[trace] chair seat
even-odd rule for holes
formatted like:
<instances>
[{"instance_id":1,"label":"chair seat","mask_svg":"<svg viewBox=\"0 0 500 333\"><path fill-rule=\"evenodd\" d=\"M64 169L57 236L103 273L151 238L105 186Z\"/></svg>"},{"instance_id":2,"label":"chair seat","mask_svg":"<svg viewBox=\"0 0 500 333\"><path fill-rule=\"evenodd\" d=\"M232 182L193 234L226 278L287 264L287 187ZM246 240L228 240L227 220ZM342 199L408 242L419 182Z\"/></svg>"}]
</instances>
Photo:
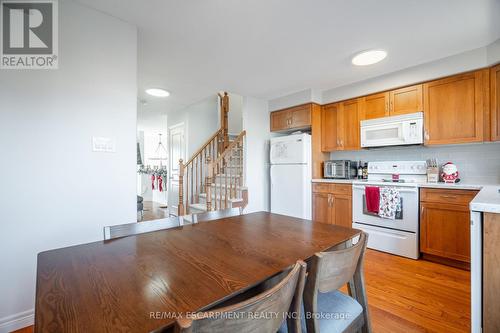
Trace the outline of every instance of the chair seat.
<instances>
[{"instance_id":1,"label":"chair seat","mask_svg":"<svg viewBox=\"0 0 500 333\"><path fill-rule=\"evenodd\" d=\"M318 323L319 321L320 332L325 332L338 333L343 332L355 321L362 315L363 309L361 305L354 299L343 293L338 291L326 293L318 293L318 297L317 302L319 314Z\"/></svg>"},{"instance_id":2,"label":"chair seat","mask_svg":"<svg viewBox=\"0 0 500 333\"><path fill-rule=\"evenodd\" d=\"M317 303L318 313L317 315L320 332L335 333L340 333L345 331L353 322L358 321L355 325L357 327L361 327L363 321L359 322L362 318L362 307L356 300L341 292L337 291L326 293L318 293ZM302 332L307 332L305 322L304 309L302 307L301 319ZM281 333L287 333L286 320L281 326L278 332Z\"/></svg>"}]
</instances>

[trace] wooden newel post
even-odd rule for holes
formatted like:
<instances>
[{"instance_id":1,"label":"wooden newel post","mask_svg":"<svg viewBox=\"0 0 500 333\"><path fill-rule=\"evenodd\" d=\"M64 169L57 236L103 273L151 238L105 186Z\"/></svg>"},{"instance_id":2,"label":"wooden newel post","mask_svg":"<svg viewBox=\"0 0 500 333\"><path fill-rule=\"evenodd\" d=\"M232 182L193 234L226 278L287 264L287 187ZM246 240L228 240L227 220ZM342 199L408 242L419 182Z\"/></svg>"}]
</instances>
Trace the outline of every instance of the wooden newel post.
<instances>
[{"instance_id":1,"label":"wooden newel post","mask_svg":"<svg viewBox=\"0 0 500 333\"><path fill-rule=\"evenodd\" d=\"M179 162L179 195L178 212L178 216L182 216L185 215L184 198L184 185L183 181L184 173L184 168L183 159L180 159Z\"/></svg>"},{"instance_id":2,"label":"wooden newel post","mask_svg":"<svg viewBox=\"0 0 500 333\"><path fill-rule=\"evenodd\" d=\"M207 174L205 184L206 199L206 203L207 211L211 211L212 209L212 187L213 169L212 165L211 158L209 155L206 160L206 166Z\"/></svg>"},{"instance_id":3,"label":"wooden newel post","mask_svg":"<svg viewBox=\"0 0 500 333\"><path fill-rule=\"evenodd\" d=\"M222 112L223 140L223 147L224 151L228 146L229 144L228 129L228 120L229 104L229 100L228 93L224 91L224 95L222 98Z\"/></svg>"}]
</instances>

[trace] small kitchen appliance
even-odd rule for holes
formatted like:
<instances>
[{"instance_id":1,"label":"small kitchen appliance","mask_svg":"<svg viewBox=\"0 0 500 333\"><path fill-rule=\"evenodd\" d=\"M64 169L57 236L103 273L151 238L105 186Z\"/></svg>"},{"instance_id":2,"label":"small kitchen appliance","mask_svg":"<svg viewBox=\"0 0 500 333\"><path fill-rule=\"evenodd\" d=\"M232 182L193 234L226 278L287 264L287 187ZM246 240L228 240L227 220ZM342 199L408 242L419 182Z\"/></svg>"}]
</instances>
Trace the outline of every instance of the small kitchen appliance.
<instances>
[{"instance_id":1,"label":"small kitchen appliance","mask_svg":"<svg viewBox=\"0 0 500 333\"><path fill-rule=\"evenodd\" d=\"M358 162L347 160L331 160L324 162L324 178L345 179L351 179L356 178L357 174L358 166Z\"/></svg>"},{"instance_id":2,"label":"small kitchen appliance","mask_svg":"<svg viewBox=\"0 0 500 333\"><path fill-rule=\"evenodd\" d=\"M407 145L423 144L423 112L417 112L417 113L373 119L361 121L361 148Z\"/></svg>"}]
</instances>

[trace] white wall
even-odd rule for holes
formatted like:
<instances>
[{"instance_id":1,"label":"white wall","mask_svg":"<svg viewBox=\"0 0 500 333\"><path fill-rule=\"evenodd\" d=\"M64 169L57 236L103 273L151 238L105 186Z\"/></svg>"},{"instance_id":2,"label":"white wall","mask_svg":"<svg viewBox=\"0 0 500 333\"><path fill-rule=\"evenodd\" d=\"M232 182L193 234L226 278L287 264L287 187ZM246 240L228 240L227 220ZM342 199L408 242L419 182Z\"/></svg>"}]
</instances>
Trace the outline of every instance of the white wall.
<instances>
[{"instance_id":1,"label":"white wall","mask_svg":"<svg viewBox=\"0 0 500 333\"><path fill-rule=\"evenodd\" d=\"M273 99L269 100L268 105L269 103L269 111L273 111L278 110L292 106L303 104L311 102L322 103L321 96L321 92L317 90L313 89L308 89L301 91L290 94Z\"/></svg>"},{"instance_id":2,"label":"white wall","mask_svg":"<svg viewBox=\"0 0 500 333\"><path fill-rule=\"evenodd\" d=\"M228 126L228 132L231 134L238 134L242 132L243 126L242 121L243 97L239 95L235 94L229 93L229 103Z\"/></svg>"},{"instance_id":3,"label":"white wall","mask_svg":"<svg viewBox=\"0 0 500 333\"><path fill-rule=\"evenodd\" d=\"M412 84L485 67L500 62L500 39L492 44L431 62L426 63L370 79L320 91L316 89L308 89L294 93L269 100L269 110L272 111L310 102L314 102L324 104L347 99Z\"/></svg>"},{"instance_id":4,"label":"white wall","mask_svg":"<svg viewBox=\"0 0 500 333\"><path fill-rule=\"evenodd\" d=\"M270 137L269 120L269 111L267 101L257 99L249 97L243 97L243 127L246 131L245 168L246 180L249 196L249 202L245 212L265 211L269 211L269 141Z\"/></svg>"},{"instance_id":5,"label":"white wall","mask_svg":"<svg viewBox=\"0 0 500 333\"><path fill-rule=\"evenodd\" d=\"M322 98L324 104L377 92L415 83L434 79L484 67L489 65L487 57L488 56L487 47L483 47L431 62L409 68L367 80L324 91Z\"/></svg>"},{"instance_id":6,"label":"white wall","mask_svg":"<svg viewBox=\"0 0 500 333\"><path fill-rule=\"evenodd\" d=\"M330 154L331 159L345 159L365 162L370 161L399 160L425 160L431 158L437 158L440 165L450 161L456 164L459 170L461 181L465 183L485 184L500 183L500 142L494 143L462 144L458 145L423 147L425 146L380 148L370 150L334 152Z\"/></svg>"},{"instance_id":7,"label":"white wall","mask_svg":"<svg viewBox=\"0 0 500 333\"><path fill-rule=\"evenodd\" d=\"M102 226L132 222L136 220L136 111L137 33L134 27L119 20L69 1L59 1L59 70L0 70L0 173L1 177L0 200L2 219L0 237L0 332L6 332L32 323L35 292L36 259L38 252L102 239ZM91 146L92 135L116 138L116 153L92 153Z\"/></svg>"},{"instance_id":8,"label":"white wall","mask_svg":"<svg viewBox=\"0 0 500 333\"><path fill-rule=\"evenodd\" d=\"M206 140L218 130L220 120L218 110L218 98L216 94L206 98L181 110L169 112L168 115L168 122L170 127L183 122L185 125L185 135L187 150L186 158L190 158L192 154L197 151Z\"/></svg>"},{"instance_id":9,"label":"white wall","mask_svg":"<svg viewBox=\"0 0 500 333\"><path fill-rule=\"evenodd\" d=\"M487 60L489 64L495 64L500 63L500 38L493 43L488 46L487 51ZM498 6L500 7L500 1ZM497 22L500 22L500 20L497 20Z\"/></svg>"}]
</instances>

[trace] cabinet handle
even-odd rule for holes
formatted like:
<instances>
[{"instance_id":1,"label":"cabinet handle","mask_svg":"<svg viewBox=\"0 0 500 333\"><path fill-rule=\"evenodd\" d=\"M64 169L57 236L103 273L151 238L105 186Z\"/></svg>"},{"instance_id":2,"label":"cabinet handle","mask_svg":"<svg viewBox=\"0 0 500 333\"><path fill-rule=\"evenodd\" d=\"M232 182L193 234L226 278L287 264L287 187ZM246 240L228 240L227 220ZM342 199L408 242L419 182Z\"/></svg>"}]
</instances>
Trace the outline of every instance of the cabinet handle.
<instances>
[{"instance_id":1,"label":"cabinet handle","mask_svg":"<svg viewBox=\"0 0 500 333\"><path fill-rule=\"evenodd\" d=\"M450 199L457 199L457 196L451 195L440 195L441 198Z\"/></svg>"},{"instance_id":2,"label":"cabinet handle","mask_svg":"<svg viewBox=\"0 0 500 333\"><path fill-rule=\"evenodd\" d=\"M334 198L332 194L331 201L331 205L333 208L334 202Z\"/></svg>"},{"instance_id":3,"label":"cabinet handle","mask_svg":"<svg viewBox=\"0 0 500 333\"><path fill-rule=\"evenodd\" d=\"M385 110L386 114L387 114L389 110L388 111L389 108L388 103L386 100L385 106Z\"/></svg>"},{"instance_id":4,"label":"cabinet handle","mask_svg":"<svg viewBox=\"0 0 500 333\"><path fill-rule=\"evenodd\" d=\"M390 103L390 111L393 112L394 111L393 102L392 100Z\"/></svg>"}]
</instances>

